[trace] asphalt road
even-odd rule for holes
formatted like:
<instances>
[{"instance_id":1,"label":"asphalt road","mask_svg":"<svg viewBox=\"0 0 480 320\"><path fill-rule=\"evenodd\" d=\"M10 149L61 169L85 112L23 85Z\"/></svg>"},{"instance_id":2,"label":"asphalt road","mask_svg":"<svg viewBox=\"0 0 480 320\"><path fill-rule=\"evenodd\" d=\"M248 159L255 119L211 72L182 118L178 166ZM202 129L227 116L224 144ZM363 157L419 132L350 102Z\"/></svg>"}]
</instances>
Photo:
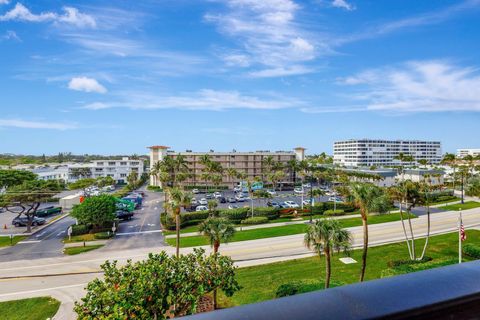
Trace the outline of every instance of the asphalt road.
<instances>
[{"instance_id":1,"label":"asphalt road","mask_svg":"<svg viewBox=\"0 0 480 320\"><path fill-rule=\"evenodd\" d=\"M70 225L74 224L75 220L69 216L57 221L46 227L37 233L29 237L25 240L12 247L5 248L0 250L0 262L3 262L17 260L27 260L63 256L62 249L63 251L63 245L62 240L66 235L66 231Z\"/></svg>"}]
</instances>

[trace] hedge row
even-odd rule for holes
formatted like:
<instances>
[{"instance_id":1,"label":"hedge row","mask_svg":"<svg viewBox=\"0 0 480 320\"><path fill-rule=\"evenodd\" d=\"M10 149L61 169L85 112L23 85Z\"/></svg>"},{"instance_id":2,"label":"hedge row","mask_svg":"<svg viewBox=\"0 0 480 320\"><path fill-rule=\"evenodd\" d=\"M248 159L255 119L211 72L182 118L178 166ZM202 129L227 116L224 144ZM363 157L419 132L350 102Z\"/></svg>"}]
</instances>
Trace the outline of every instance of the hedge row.
<instances>
[{"instance_id":1,"label":"hedge row","mask_svg":"<svg viewBox=\"0 0 480 320\"><path fill-rule=\"evenodd\" d=\"M409 263L401 263L395 267L390 268L382 271L381 276L382 278L387 277L414 272L432 269L435 268L454 264L459 262L455 259L435 259L437 260L432 260L425 262L420 262L422 261L417 262L413 261Z\"/></svg>"},{"instance_id":2,"label":"hedge row","mask_svg":"<svg viewBox=\"0 0 480 320\"><path fill-rule=\"evenodd\" d=\"M261 224L268 223L269 219L266 217L256 216L258 217L250 217L246 219L241 221L241 224L248 225L256 225Z\"/></svg>"},{"instance_id":3,"label":"hedge row","mask_svg":"<svg viewBox=\"0 0 480 320\"><path fill-rule=\"evenodd\" d=\"M81 235L91 233L89 234L94 234L106 232L111 232L112 225L111 224L100 227L95 227L95 228L91 225L84 225L81 224L77 225L72 225L72 236ZM118 231L118 221L116 219L115 223Z\"/></svg>"},{"instance_id":4,"label":"hedge row","mask_svg":"<svg viewBox=\"0 0 480 320\"><path fill-rule=\"evenodd\" d=\"M463 248L463 253L466 255L476 259L480 259L480 247L472 244L466 244Z\"/></svg>"}]
</instances>

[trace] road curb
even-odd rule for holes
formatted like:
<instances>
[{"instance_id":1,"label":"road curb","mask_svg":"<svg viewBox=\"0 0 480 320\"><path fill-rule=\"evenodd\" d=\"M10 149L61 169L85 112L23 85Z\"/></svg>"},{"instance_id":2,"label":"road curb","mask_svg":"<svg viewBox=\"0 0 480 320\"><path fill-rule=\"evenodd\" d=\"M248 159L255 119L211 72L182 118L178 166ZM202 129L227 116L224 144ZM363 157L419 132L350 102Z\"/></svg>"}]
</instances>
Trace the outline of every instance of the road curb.
<instances>
[{"instance_id":1,"label":"road curb","mask_svg":"<svg viewBox=\"0 0 480 320\"><path fill-rule=\"evenodd\" d=\"M55 223L70 215L70 212L68 212L53 219L44 225L43 225L37 229L30 233L12 233L14 237L15 236L25 236L29 237L41 231L54 223ZM10 237L10 234L0 234L0 237Z\"/></svg>"}]
</instances>

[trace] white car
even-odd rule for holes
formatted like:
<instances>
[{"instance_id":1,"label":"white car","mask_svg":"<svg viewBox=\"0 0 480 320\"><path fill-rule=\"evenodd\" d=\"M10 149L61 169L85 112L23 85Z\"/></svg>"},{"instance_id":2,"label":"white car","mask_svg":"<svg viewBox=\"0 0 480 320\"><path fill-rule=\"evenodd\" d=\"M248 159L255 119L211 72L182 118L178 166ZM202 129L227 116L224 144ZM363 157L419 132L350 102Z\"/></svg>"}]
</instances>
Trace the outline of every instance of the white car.
<instances>
[{"instance_id":1,"label":"white car","mask_svg":"<svg viewBox=\"0 0 480 320\"><path fill-rule=\"evenodd\" d=\"M235 198L237 202L241 202L245 201L245 199L242 194L237 194L235 197Z\"/></svg>"},{"instance_id":2,"label":"white car","mask_svg":"<svg viewBox=\"0 0 480 320\"><path fill-rule=\"evenodd\" d=\"M342 198L338 197L332 197L334 196L330 197L329 197L328 201L335 202L343 202Z\"/></svg>"},{"instance_id":3,"label":"white car","mask_svg":"<svg viewBox=\"0 0 480 320\"><path fill-rule=\"evenodd\" d=\"M192 193L197 194L200 192L199 189L195 188L196 189L192 189Z\"/></svg>"},{"instance_id":4,"label":"white car","mask_svg":"<svg viewBox=\"0 0 480 320\"><path fill-rule=\"evenodd\" d=\"M196 198L192 198L191 200L191 204L194 205L198 203L197 199Z\"/></svg>"},{"instance_id":5,"label":"white car","mask_svg":"<svg viewBox=\"0 0 480 320\"><path fill-rule=\"evenodd\" d=\"M235 186L233 190L236 192L238 192L242 190L241 186Z\"/></svg>"},{"instance_id":6,"label":"white car","mask_svg":"<svg viewBox=\"0 0 480 320\"><path fill-rule=\"evenodd\" d=\"M294 193L303 194L304 191L303 188L298 188L298 187L294 189Z\"/></svg>"},{"instance_id":7,"label":"white car","mask_svg":"<svg viewBox=\"0 0 480 320\"><path fill-rule=\"evenodd\" d=\"M232 210L230 209L235 209L240 208L236 205L230 205L229 204L228 209Z\"/></svg>"},{"instance_id":8,"label":"white car","mask_svg":"<svg viewBox=\"0 0 480 320\"><path fill-rule=\"evenodd\" d=\"M214 198L218 198L222 197L222 194L219 192L215 192L213 195Z\"/></svg>"},{"instance_id":9,"label":"white car","mask_svg":"<svg viewBox=\"0 0 480 320\"><path fill-rule=\"evenodd\" d=\"M203 205L199 206L197 206L195 210L197 212L201 211L205 211L208 210L208 207Z\"/></svg>"},{"instance_id":10,"label":"white car","mask_svg":"<svg viewBox=\"0 0 480 320\"><path fill-rule=\"evenodd\" d=\"M199 204L202 205L208 205L208 200L206 198L202 198L199 200Z\"/></svg>"},{"instance_id":11,"label":"white car","mask_svg":"<svg viewBox=\"0 0 480 320\"><path fill-rule=\"evenodd\" d=\"M293 201L285 201L283 204L284 207L289 208L299 208L299 205Z\"/></svg>"},{"instance_id":12,"label":"white car","mask_svg":"<svg viewBox=\"0 0 480 320\"><path fill-rule=\"evenodd\" d=\"M302 202L304 206L310 206L312 204L314 205L314 199L312 199L312 202L309 200L303 200L303 202Z\"/></svg>"},{"instance_id":13,"label":"white car","mask_svg":"<svg viewBox=\"0 0 480 320\"><path fill-rule=\"evenodd\" d=\"M304 185L303 183L303 188L311 188L311 184L309 183L305 183Z\"/></svg>"},{"instance_id":14,"label":"white car","mask_svg":"<svg viewBox=\"0 0 480 320\"><path fill-rule=\"evenodd\" d=\"M266 190L267 193L273 196L276 195L276 191L274 190L268 189L270 190Z\"/></svg>"}]
</instances>

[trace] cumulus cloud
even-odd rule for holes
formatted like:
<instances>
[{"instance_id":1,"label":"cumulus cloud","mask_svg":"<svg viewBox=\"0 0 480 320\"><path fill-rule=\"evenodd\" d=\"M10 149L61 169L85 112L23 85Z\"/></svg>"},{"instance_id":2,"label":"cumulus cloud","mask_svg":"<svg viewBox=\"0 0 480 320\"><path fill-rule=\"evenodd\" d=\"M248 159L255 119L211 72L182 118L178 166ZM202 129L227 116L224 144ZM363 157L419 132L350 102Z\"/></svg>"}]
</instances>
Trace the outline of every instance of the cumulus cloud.
<instances>
[{"instance_id":1,"label":"cumulus cloud","mask_svg":"<svg viewBox=\"0 0 480 320\"><path fill-rule=\"evenodd\" d=\"M350 11L355 10L355 6L349 3L345 0L333 0L332 2L332 6L335 7L344 9Z\"/></svg>"},{"instance_id":2,"label":"cumulus cloud","mask_svg":"<svg viewBox=\"0 0 480 320\"><path fill-rule=\"evenodd\" d=\"M13 21L36 22L53 22L57 24L64 24L71 25L82 28L95 28L96 24L95 20L92 16L79 12L78 9L71 7L63 7L64 14L59 14L52 12L44 12L37 14L32 13L27 7L20 3L17 3L13 9L0 16L0 21Z\"/></svg>"},{"instance_id":3,"label":"cumulus cloud","mask_svg":"<svg viewBox=\"0 0 480 320\"><path fill-rule=\"evenodd\" d=\"M9 4L9 0L0 0L0 5L7 4Z\"/></svg>"},{"instance_id":4,"label":"cumulus cloud","mask_svg":"<svg viewBox=\"0 0 480 320\"><path fill-rule=\"evenodd\" d=\"M369 70L344 79L342 83L346 85L360 86L366 91L356 96L357 99L367 101L367 110L376 110L402 112L431 112L454 111L480 111L480 74L477 67L460 67L446 61L411 61L400 66Z\"/></svg>"},{"instance_id":5,"label":"cumulus cloud","mask_svg":"<svg viewBox=\"0 0 480 320\"><path fill-rule=\"evenodd\" d=\"M221 32L235 40L240 47L234 55L227 55L224 59L228 66L247 67L256 67L256 69L276 70L276 72L264 72L257 70L248 74L252 76L259 74L263 76L269 74L273 77L308 73L313 71L305 65L301 68L295 68L297 74L287 67L293 64L301 64L313 60L317 54L315 45L306 31L302 30L295 21L295 14L301 8L292 0L265 0L261 1L251 0L226 0L227 12L216 14L205 14L205 21L216 24ZM285 73L280 72L285 69Z\"/></svg>"},{"instance_id":6,"label":"cumulus cloud","mask_svg":"<svg viewBox=\"0 0 480 320\"><path fill-rule=\"evenodd\" d=\"M68 88L72 90L88 92L105 93L107 92L107 89L99 83L96 79L85 77L76 77L71 79L68 85Z\"/></svg>"},{"instance_id":7,"label":"cumulus cloud","mask_svg":"<svg viewBox=\"0 0 480 320\"><path fill-rule=\"evenodd\" d=\"M9 30L4 33L4 34L0 36L0 41L5 40L15 40L21 42L21 40L16 33L17 32L11 31L13 30Z\"/></svg>"},{"instance_id":8,"label":"cumulus cloud","mask_svg":"<svg viewBox=\"0 0 480 320\"><path fill-rule=\"evenodd\" d=\"M56 122L52 122L32 121L17 119L0 119L0 127L9 127L27 129L41 129L64 130L75 129L78 127L74 124L62 123Z\"/></svg>"},{"instance_id":9,"label":"cumulus cloud","mask_svg":"<svg viewBox=\"0 0 480 320\"><path fill-rule=\"evenodd\" d=\"M111 102L100 101L83 106L85 109L98 110L113 108L148 109L172 109L201 110L220 111L232 109L251 109L272 110L297 107L304 103L300 101L285 97L260 97L248 95L244 95L236 91L221 91L208 89L204 89L193 93L175 96L168 96L154 95L150 93L136 92L126 92L115 101Z\"/></svg>"}]
</instances>

